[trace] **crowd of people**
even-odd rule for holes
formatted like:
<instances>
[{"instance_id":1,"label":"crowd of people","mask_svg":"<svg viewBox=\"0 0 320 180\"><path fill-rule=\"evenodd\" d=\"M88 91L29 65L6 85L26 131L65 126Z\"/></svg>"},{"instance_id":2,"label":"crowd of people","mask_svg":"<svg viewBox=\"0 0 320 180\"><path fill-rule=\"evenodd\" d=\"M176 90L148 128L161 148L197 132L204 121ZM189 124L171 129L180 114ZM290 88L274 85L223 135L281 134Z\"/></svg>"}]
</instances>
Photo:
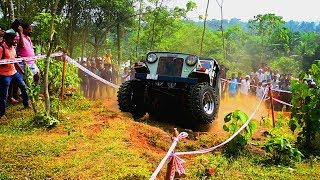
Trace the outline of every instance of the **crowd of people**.
<instances>
[{"instance_id":1,"label":"crowd of people","mask_svg":"<svg viewBox=\"0 0 320 180\"><path fill-rule=\"evenodd\" d=\"M5 115L7 102L16 103L21 99L23 104L25 108L30 108L26 84L23 78L25 74L27 66L30 68L33 77L34 83L31 85L38 85L40 80L39 71L34 59L26 59L25 61L20 63L16 63L4 64L0 65L0 116L1 120L7 119ZM32 26L29 24L16 19L11 25L11 28L7 30L0 30L0 53L1 61L7 61L4 59L9 59L19 57L30 57L35 55L34 47L30 37L32 33Z\"/></svg>"},{"instance_id":2,"label":"crowd of people","mask_svg":"<svg viewBox=\"0 0 320 180\"><path fill-rule=\"evenodd\" d=\"M223 92L227 92L228 97L235 97L238 95L250 95L255 96L260 100L264 94L269 88L273 89L273 97L279 100L289 104L291 103L291 93L288 93L288 91L291 91L290 82L293 79L292 74L281 74L276 70L271 70L266 64L262 64L259 70L255 71L250 74L243 77L242 73L239 72L238 74L232 73L231 78L222 81ZM290 106L285 106L277 101L273 101L274 107L276 111L281 111L284 107L285 112L290 110ZM266 96L267 100L269 95L267 92Z\"/></svg>"},{"instance_id":3,"label":"crowd of people","mask_svg":"<svg viewBox=\"0 0 320 180\"><path fill-rule=\"evenodd\" d=\"M110 61L110 54L106 54L106 58L104 60L101 58L89 58L85 61L86 60L81 60L80 64L89 70L96 75L114 84L118 85L125 81L127 81L134 78L134 68L124 67L123 73L120 74L116 65ZM84 96L92 100L105 98L104 94L106 94L106 98L109 99L112 97L116 96L116 89L108 85L106 85L89 75L85 72L79 69L78 75L81 80L80 87L82 92Z\"/></svg>"}]
</instances>

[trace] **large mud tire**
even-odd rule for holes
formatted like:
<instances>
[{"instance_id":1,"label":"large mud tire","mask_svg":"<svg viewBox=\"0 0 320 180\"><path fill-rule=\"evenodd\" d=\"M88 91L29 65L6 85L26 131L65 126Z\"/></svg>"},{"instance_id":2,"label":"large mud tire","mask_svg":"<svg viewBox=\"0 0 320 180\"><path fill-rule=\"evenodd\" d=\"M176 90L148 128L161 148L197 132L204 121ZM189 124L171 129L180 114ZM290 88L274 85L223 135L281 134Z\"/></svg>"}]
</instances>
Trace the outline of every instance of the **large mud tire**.
<instances>
[{"instance_id":1,"label":"large mud tire","mask_svg":"<svg viewBox=\"0 0 320 180\"><path fill-rule=\"evenodd\" d=\"M119 89L117 97L118 97L118 104L121 111L126 112L130 112L135 120L143 117L146 113L146 111L144 105L144 90L145 86L139 81L135 80L131 80L122 83Z\"/></svg>"},{"instance_id":2,"label":"large mud tire","mask_svg":"<svg viewBox=\"0 0 320 180\"><path fill-rule=\"evenodd\" d=\"M191 88L189 94L188 92L187 104L187 108L189 115L190 113L192 123L196 125L199 130L203 131L207 131L210 127L211 124L216 117L218 113L219 101L219 92L216 92L214 88L206 83L199 83L192 87Z\"/></svg>"}]
</instances>

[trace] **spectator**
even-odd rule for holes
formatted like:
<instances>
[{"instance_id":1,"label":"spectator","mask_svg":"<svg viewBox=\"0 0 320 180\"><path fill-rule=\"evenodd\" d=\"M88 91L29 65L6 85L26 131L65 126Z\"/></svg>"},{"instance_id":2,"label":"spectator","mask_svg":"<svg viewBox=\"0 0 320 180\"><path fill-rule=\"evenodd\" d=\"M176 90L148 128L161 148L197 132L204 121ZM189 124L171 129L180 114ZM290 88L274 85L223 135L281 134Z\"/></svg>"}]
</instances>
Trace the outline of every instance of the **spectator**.
<instances>
[{"instance_id":1,"label":"spectator","mask_svg":"<svg viewBox=\"0 0 320 180\"><path fill-rule=\"evenodd\" d=\"M105 69L101 58L98 62L97 67L98 71L98 75L101 77L102 77L101 74L104 70ZM100 98L103 98L103 91L105 88L105 84L99 81L98 80L98 84L99 94Z\"/></svg>"},{"instance_id":2,"label":"spectator","mask_svg":"<svg viewBox=\"0 0 320 180\"><path fill-rule=\"evenodd\" d=\"M256 96L259 100L263 97L265 89L267 84L266 83L262 83L260 82L259 81L258 86L256 90Z\"/></svg>"},{"instance_id":3,"label":"spectator","mask_svg":"<svg viewBox=\"0 0 320 180\"><path fill-rule=\"evenodd\" d=\"M80 84L80 88L82 92L85 97L88 97L89 85L89 79L87 73L83 71L80 68L78 71L78 76L81 80ZM81 65L86 68L87 68L87 65L86 61L81 61Z\"/></svg>"},{"instance_id":4,"label":"spectator","mask_svg":"<svg viewBox=\"0 0 320 180\"><path fill-rule=\"evenodd\" d=\"M111 64L105 64L105 67L101 73L101 77L107 81L110 82L112 82L112 77ZM108 99L112 98L111 97L111 89L109 88L112 88L108 85L106 85L107 100Z\"/></svg>"},{"instance_id":5,"label":"spectator","mask_svg":"<svg viewBox=\"0 0 320 180\"><path fill-rule=\"evenodd\" d=\"M135 78L135 74L136 72L134 68L132 67L130 71L130 80L136 79Z\"/></svg>"},{"instance_id":6,"label":"spectator","mask_svg":"<svg viewBox=\"0 0 320 180\"><path fill-rule=\"evenodd\" d=\"M12 81L10 84L8 91L8 98L7 96L8 102L13 103L17 103L19 98L18 91L18 86L16 82ZM20 26L21 29L21 24L22 24L20 20L16 19L15 20L11 25L11 29L15 31L16 35L18 35L18 30ZM21 67L16 65L18 65L18 62L15 66L16 70L22 75L24 73Z\"/></svg>"},{"instance_id":7,"label":"spectator","mask_svg":"<svg viewBox=\"0 0 320 180\"><path fill-rule=\"evenodd\" d=\"M285 102L289 104L291 103L292 94L290 93L284 92L280 92L280 100ZM291 91L290 84L290 80L288 79L286 79L283 84L283 87L280 89L287 91ZM290 107L286 105L285 106L285 111L288 112L291 110L291 107Z\"/></svg>"},{"instance_id":8,"label":"spectator","mask_svg":"<svg viewBox=\"0 0 320 180\"><path fill-rule=\"evenodd\" d=\"M126 67L125 66L124 71L121 76L122 82L124 82L130 80L130 73L131 75L130 71L128 67Z\"/></svg>"},{"instance_id":9,"label":"spectator","mask_svg":"<svg viewBox=\"0 0 320 180\"><path fill-rule=\"evenodd\" d=\"M235 75L233 72L232 75L229 86L229 96L232 97L236 97L237 89L237 84L238 86L237 82L237 78L236 80Z\"/></svg>"},{"instance_id":10,"label":"spectator","mask_svg":"<svg viewBox=\"0 0 320 180\"><path fill-rule=\"evenodd\" d=\"M17 48L17 52L18 56L23 57L28 57L35 56L34 47L30 37L32 33L32 27L30 24L24 23L20 26L18 28L18 32L19 36L16 37L16 39L18 43ZM25 61L28 66L31 70L35 86L36 84L37 86L40 82L39 69L36 64L35 61L36 60L31 58ZM20 67L21 66L23 70L25 69L24 64L25 63L20 63Z\"/></svg>"},{"instance_id":11,"label":"spectator","mask_svg":"<svg viewBox=\"0 0 320 180\"><path fill-rule=\"evenodd\" d=\"M254 86L250 87L251 92L254 96L256 93L256 91L259 81L257 74L254 73L253 75L253 79L252 77L251 80L250 84Z\"/></svg>"},{"instance_id":12,"label":"spectator","mask_svg":"<svg viewBox=\"0 0 320 180\"><path fill-rule=\"evenodd\" d=\"M263 72L262 71L264 70L260 69L259 70L258 78L260 83L262 83L263 80L265 80L265 76Z\"/></svg>"},{"instance_id":13,"label":"spectator","mask_svg":"<svg viewBox=\"0 0 320 180\"><path fill-rule=\"evenodd\" d=\"M89 79L89 97L91 100L95 100L96 98L96 94L98 87L98 82L94 77L90 76ZM93 60L91 63L91 65L89 70L93 73L97 75L99 75L99 72L97 68L96 69L96 64Z\"/></svg>"},{"instance_id":14,"label":"spectator","mask_svg":"<svg viewBox=\"0 0 320 180\"><path fill-rule=\"evenodd\" d=\"M274 108L275 111L281 111L282 109L282 104L275 100L273 100ZM278 99L279 101L280 97L280 93L276 91L273 91L273 98Z\"/></svg>"},{"instance_id":15,"label":"spectator","mask_svg":"<svg viewBox=\"0 0 320 180\"><path fill-rule=\"evenodd\" d=\"M119 84L118 82L118 78L120 80L118 76L119 76L119 73L115 65L113 64L111 64L112 70L112 83L117 84L115 85ZM115 88L113 88L113 92L115 96L116 95L117 89Z\"/></svg>"},{"instance_id":16,"label":"spectator","mask_svg":"<svg viewBox=\"0 0 320 180\"><path fill-rule=\"evenodd\" d=\"M6 119L5 115L6 105L6 100L8 93L8 89L11 81L12 81L16 82L21 91L23 99L23 104L25 108L29 107L28 100L28 96L25 83L24 82L21 76L17 71L14 65L15 64L3 64L5 65L0 65L0 116L1 120L2 120ZM5 42L1 45L0 52L0 57L2 57L2 59L7 59L14 58L16 57L16 53L14 47L17 43L16 39L15 41L16 34L13 30L9 30L4 34L4 38Z\"/></svg>"},{"instance_id":17,"label":"spectator","mask_svg":"<svg viewBox=\"0 0 320 180\"><path fill-rule=\"evenodd\" d=\"M112 55L110 49L106 54L105 59L105 63L110 64L111 64L111 59Z\"/></svg>"},{"instance_id":18,"label":"spectator","mask_svg":"<svg viewBox=\"0 0 320 180\"><path fill-rule=\"evenodd\" d=\"M240 72L238 72L238 75L236 79L237 79L237 83L240 84L241 84L242 78L242 73ZM237 86L237 92L238 94L240 90L240 86Z\"/></svg>"},{"instance_id":19,"label":"spectator","mask_svg":"<svg viewBox=\"0 0 320 180\"><path fill-rule=\"evenodd\" d=\"M240 90L241 94L248 95L248 94L250 87L250 76L248 75L246 75L245 79L241 80L241 88Z\"/></svg>"}]
</instances>

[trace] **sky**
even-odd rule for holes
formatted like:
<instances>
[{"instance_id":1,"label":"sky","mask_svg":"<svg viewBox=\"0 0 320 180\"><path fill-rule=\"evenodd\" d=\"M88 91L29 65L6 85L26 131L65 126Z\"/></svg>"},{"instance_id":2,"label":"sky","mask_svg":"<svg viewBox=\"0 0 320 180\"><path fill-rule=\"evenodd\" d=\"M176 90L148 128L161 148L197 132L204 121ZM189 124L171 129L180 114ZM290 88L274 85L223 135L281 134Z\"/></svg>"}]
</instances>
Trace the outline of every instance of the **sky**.
<instances>
[{"instance_id":1,"label":"sky","mask_svg":"<svg viewBox=\"0 0 320 180\"><path fill-rule=\"evenodd\" d=\"M320 22L320 0L223 0L223 12L224 19L238 18L243 21L247 21L254 18L254 16L260 14L273 13L278 16L282 16L285 21L293 20L298 21L309 21ZM191 0L197 4L197 9L187 14L190 19L194 20L198 20L199 14L204 16L207 3L207 0ZM208 19L220 19L220 9L217 4L216 0L210 0L209 4L208 15ZM189 0L165 0L165 2L169 7L173 7L177 6L181 7L185 7L185 5ZM220 3L222 0L218 0Z\"/></svg>"}]
</instances>

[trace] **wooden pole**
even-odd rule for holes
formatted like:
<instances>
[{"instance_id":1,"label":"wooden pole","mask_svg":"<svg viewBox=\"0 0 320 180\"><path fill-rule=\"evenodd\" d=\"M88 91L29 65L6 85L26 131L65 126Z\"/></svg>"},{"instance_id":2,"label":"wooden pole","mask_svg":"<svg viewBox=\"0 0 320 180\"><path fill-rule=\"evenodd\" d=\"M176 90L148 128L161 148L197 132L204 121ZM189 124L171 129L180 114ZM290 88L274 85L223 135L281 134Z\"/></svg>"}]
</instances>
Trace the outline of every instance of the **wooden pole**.
<instances>
[{"instance_id":1,"label":"wooden pole","mask_svg":"<svg viewBox=\"0 0 320 180\"><path fill-rule=\"evenodd\" d=\"M63 100L64 96L64 86L65 82L66 70L67 63L66 62L66 58L67 57L63 56L63 62L62 77L61 90L60 99Z\"/></svg>"},{"instance_id":2,"label":"wooden pole","mask_svg":"<svg viewBox=\"0 0 320 180\"><path fill-rule=\"evenodd\" d=\"M271 87L271 84L269 84L269 91L270 103L271 107L270 105L272 114L273 127L275 127L275 121L274 112L273 99L273 95Z\"/></svg>"},{"instance_id":3,"label":"wooden pole","mask_svg":"<svg viewBox=\"0 0 320 180\"><path fill-rule=\"evenodd\" d=\"M172 168L174 168L174 164L173 157L168 164L167 167L166 175L165 180L170 180L170 177ZM178 128L174 128L174 130L173 137L177 137L179 134L178 130L176 129Z\"/></svg>"}]
</instances>

